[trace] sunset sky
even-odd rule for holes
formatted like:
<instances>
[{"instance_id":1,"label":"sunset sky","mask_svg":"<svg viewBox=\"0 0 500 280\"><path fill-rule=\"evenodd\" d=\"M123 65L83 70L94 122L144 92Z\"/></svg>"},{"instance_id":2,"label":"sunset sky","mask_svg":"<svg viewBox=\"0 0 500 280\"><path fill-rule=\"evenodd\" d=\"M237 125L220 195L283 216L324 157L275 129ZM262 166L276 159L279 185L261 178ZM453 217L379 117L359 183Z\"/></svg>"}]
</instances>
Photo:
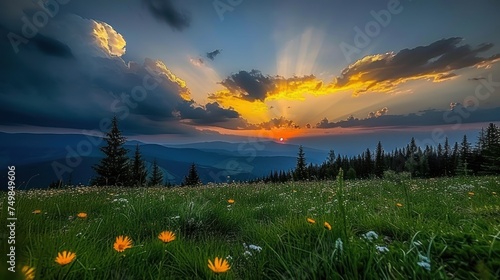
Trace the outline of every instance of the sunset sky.
<instances>
[{"instance_id":1,"label":"sunset sky","mask_svg":"<svg viewBox=\"0 0 500 280\"><path fill-rule=\"evenodd\" d=\"M116 0L104 1L50 0L43 7L35 1L3 1L0 5L1 64L0 87L0 131L15 132L88 133L89 129L99 131L102 123L114 115L120 118L120 126L124 134L165 143L182 141L231 140L238 136L266 137L288 141L322 136L399 131L409 134L437 127L455 129L464 122L462 129L476 129L486 122L500 121L500 1L372 1L184 0Z\"/></svg>"}]
</instances>

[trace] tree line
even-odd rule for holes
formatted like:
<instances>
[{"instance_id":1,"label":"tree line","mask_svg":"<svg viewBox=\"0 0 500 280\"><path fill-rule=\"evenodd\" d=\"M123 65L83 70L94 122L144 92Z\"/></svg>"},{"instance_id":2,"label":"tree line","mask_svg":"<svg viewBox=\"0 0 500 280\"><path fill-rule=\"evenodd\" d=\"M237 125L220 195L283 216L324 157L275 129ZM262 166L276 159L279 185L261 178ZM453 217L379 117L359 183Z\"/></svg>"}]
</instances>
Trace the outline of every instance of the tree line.
<instances>
[{"instance_id":1,"label":"tree line","mask_svg":"<svg viewBox=\"0 0 500 280\"><path fill-rule=\"evenodd\" d=\"M118 127L117 117L113 117L110 131L106 133L104 139L107 144L100 148L104 156L97 165L93 166L96 175L92 180L90 184L100 186L129 186L134 187L157 186L172 186L167 179L165 184L163 172L157 163L156 159L154 159L151 168L151 172L146 168L146 164L141 154L138 143L136 146L133 158L128 157L129 152L124 146L126 139L122 134ZM182 184L191 186L202 184L198 175L195 164L193 162Z\"/></svg>"},{"instance_id":2,"label":"tree line","mask_svg":"<svg viewBox=\"0 0 500 280\"><path fill-rule=\"evenodd\" d=\"M330 180L336 178L339 168L345 170L344 175L345 179L357 179L382 178L386 172L393 173L407 172L411 177L422 178L464 175L500 175L500 128L491 122L486 129L481 129L474 147L464 134L461 143L455 142L452 146L446 138L443 144L439 143L437 147L427 145L425 148L417 147L415 139L411 139L405 148L397 148L390 152L385 152L379 140L374 153L368 149L357 156L349 157L336 154L334 150L330 150L328 156L322 164L307 164L305 154L301 145L299 149L295 169L286 171L280 170L273 171L268 175L253 181L278 182L312 180Z\"/></svg>"}]
</instances>

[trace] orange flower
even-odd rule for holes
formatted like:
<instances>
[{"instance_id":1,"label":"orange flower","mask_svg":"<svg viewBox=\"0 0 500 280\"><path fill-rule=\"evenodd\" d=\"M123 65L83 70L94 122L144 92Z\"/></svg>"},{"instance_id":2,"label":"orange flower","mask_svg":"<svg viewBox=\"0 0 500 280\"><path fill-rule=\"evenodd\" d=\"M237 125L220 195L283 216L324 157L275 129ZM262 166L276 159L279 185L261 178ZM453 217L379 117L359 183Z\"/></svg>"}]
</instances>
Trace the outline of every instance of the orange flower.
<instances>
[{"instance_id":1,"label":"orange flower","mask_svg":"<svg viewBox=\"0 0 500 280\"><path fill-rule=\"evenodd\" d=\"M27 280L33 280L35 277L35 269L32 267L30 267L26 265L22 267L21 271L24 275L24 279Z\"/></svg>"},{"instance_id":2,"label":"orange flower","mask_svg":"<svg viewBox=\"0 0 500 280\"><path fill-rule=\"evenodd\" d=\"M400 203L396 203L397 208L398 207L402 207L404 205Z\"/></svg>"},{"instance_id":3,"label":"orange flower","mask_svg":"<svg viewBox=\"0 0 500 280\"><path fill-rule=\"evenodd\" d=\"M83 219L87 218L87 213L81 212L82 213L78 213L77 216L78 217Z\"/></svg>"},{"instance_id":4,"label":"orange flower","mask_svg":"<svg viewBox=\"0 0 500 280\"><path fill-rule=\"evenodd\" d=\"M333 229L332 228L331 225L327 222L325 221L324 223L324 227L329 230Z\"/></svg>"},{"instance_id":5,"label":"orange flower","mask_svg":"<svg viewBox=\"0 0 500 280\"><path fill-rule=\"evenodd\" d=\"M31 213L36 214L40 214L41 212L41 210L37 210L39 209L35 210Z\"/></svg>"},{"instance_id":6,"label":"orange flower","mask_svg":"<svg viewBox=\"0 0 500 280\"><path fill-rule=\"evenodd\" d=\"M314 224L317 222L315 220L311 218L307 218L307 222L309 222L310 224Z\"/></svg>"},{"instance_id":7,"label":"orange flower","mask_svg":"<svg viewBox=\"0 0 500 280\"><path fill-rule=\"evenodd\" d=\"M228 199L227 202L230 204L232 204L236 201L232 199Z\"/></svg>"},{"instance_id":8,"label":"orange flower","mask_svg":"<svg viewBox=\"0 0 500 280\"><path fill-rule=\"evenodd\" d=\"M208 262L208 267L215 273L223 273L229 270L230 268L229 264L226 259L216 257L214 263L209 259Z\"/></svg>"},{"instance_id":9,"label":"orange flower","mask_svg":"<svg viewBox=\"0 0 500 280\"><path fill-rule=\"evenodd\" d=\"M132 241L129 237L125 236L118 236L113 246L116 251L121 252L122 252L129 248L132 248Z\"/></svg>"},{"instance_id":10,"label":"orange flower","mask_svg":"<svg viewBox=\"0 0 500 280\"><path fill-rule=\"evenodd\" d=\"M76 254L72 252L66 251L61 252L63 253L59 252L57 258L56 256L55 262L62 266L70 263L76 258Z\"/></svg>"},{"instance_id":11,"label":"orange flower","mask_svg":"<svg viewBox=\"0 0 500 280\"><path fill-rule=\"evenodd\" d=\"M175 240L176 238L176 234L170 231L164 231L159 234L158 238L165 243L167 243Z\"/></svg>"}]
</instances>

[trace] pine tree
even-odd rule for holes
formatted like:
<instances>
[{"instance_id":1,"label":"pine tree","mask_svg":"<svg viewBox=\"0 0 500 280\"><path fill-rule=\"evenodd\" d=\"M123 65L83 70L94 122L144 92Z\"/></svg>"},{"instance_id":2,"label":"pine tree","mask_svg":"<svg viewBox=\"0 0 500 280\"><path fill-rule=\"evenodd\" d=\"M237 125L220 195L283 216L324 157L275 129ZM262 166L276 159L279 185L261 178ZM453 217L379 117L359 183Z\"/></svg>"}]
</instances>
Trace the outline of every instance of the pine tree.
<instances>
[{"instance_id":1,"label":"pine tree","mask_svg":"<svg viewBox=\"0 0 500 280\"><path fill-rule=\"evenodd\" d=\"M201 181L199 177L196 169L196 165L193 163L190 168L187 176L186 176L184 180L183 185L192 186L196 186L201 184Z\"/></svg>"},{"instance_id":2,"label":"pine tree","mask_svg":"<svg viewBox=\"0 0 500 280\"><path fill-rule=\"evenodd\" d=\"M128 180L128 159L127 155L128 151L123 146L126 140L126 138L122 136L121 132L118 128L118 122L116 116L112 118L112 126L109 132L105 135L104 139L107 144L99 149L104 153L105 157L96 165L93 168L97 174L97 177L93 179L93 184L101 186L110 186L125 185Z\"/></svg>"},{"instance_id":3,"label":"pine tree","mask_svg":"<svg viewBox=\"0 0 500 280\"><path fill-rule=\"evenodd\" d=\"M458 163L456 169L456 174L465 175L465 176L471 173L469 166L471 162L471 146L467 139L467 135L464 135L459 150Z\"/></svg>"},{"instance_id":4,"label":"pine tree","mask_svg":"<svg viewBox=\"0 0 500 280\"><path fill-rule=\"evenodd\" d=\"M486 131L484 142L482 145L482 153L484 160L482 166L481 164L482 173L487 174L500 174L500 130L494 123L490 123Z\"/></svg>"},{"instance_id":5,"label":"pine tree","mask_svg":"<svg viewBox=\"0 0 500 280\"><path fill-rule=\"evenodd\" d=\"M295 171L296 176L296 180L301 181L307 179L306 163L305 156L302 145L300 145L298 154L297 163Z\"/></svg>"},{"instance_id":6,"label":"pine tree","mask_svg":"<svg viewBox=\"0 0 500 280\"><path fill-rule=\"evenodd\" d=\"M380 140L377 145L376 151L375 164L375 168L374 172L377 177L382 178L384 170L385 170L384 153Z\"/></svg>"},{"instance_id":7,"label":"pine tree","mask_svg":"<svg viewBox=\"0 0 500 280\"><path fill-rule=\"evenodd\" d=\"M134 158L130 165L130 184L133 186L144 186L147 182L147 170L139 149L139 145L137 143Z\"/></svg>"},{"instance_id":8,"label":"pine tree","mask_svg":"<svg viewBox=\"0 0 500 280\"><path fill-rule=\"evenodd\" d=\"M149 186L158 186L163 185L164 178L163 177L163 173L159 167L156 159L154 159L152 167L151 177L149 181Z\"/></svg>"}]
</instances>

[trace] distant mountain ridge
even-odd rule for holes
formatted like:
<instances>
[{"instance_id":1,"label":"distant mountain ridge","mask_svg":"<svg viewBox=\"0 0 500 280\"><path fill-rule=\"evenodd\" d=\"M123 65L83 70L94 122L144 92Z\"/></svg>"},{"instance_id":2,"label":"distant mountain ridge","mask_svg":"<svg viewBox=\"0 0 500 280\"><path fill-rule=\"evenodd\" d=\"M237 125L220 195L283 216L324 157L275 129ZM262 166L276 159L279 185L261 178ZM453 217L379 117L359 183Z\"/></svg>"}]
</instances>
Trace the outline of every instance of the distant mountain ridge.
<instances>
[{"instance_id":1,"label":"distant mountain ridge","mask_svg":"<svg viewBox=\"0 0 500 280\"><path fill-rule=\"evenodd\" d=\"M133 139L125 144L131 155L135 145L139 143L141 153L149 169L153 158L157 161L170 183L179 184L184 178L191 163L196 163L202 182L224 182L228 180L250 180L267 175L274 170L289 170L295 168L298 146L270 141L234 143L218 141L175 145L167 144L147 144ZM91 136L75 134L41 134L19 133L0 133L0 142L3 146L0 150L0 163L4 166L15 165L17 172L17 183L21 188L46 187L52 182L58 181L53 165L64 165L73 171L62 175L64 183L81 184L87 185L95 174L92 168L103 156L98 147L87 143L97 143L99 138ZM305 147L308 162L319 163L325 160L327 152ZM85 153L77 160L79 150ZM68 165L68 160L72 161L72 166ZM3 180L6 175L2 175Z\"/></svg>"}]
</instances>

